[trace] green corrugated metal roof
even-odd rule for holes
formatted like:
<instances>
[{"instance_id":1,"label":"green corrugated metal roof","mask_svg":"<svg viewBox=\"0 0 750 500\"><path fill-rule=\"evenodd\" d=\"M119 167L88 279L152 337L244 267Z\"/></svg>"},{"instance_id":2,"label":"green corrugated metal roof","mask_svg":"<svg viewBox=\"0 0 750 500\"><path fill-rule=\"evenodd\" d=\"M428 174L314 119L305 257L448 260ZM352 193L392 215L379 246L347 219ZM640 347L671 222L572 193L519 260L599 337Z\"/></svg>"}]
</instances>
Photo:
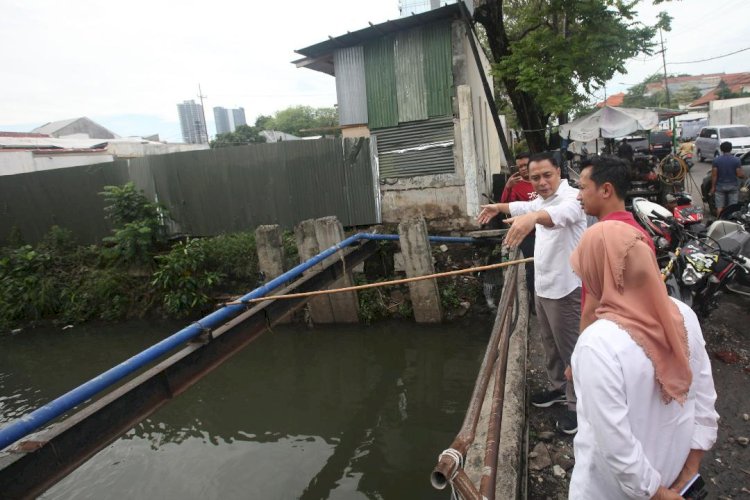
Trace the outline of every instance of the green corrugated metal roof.
<instances>
[{"instance_id":1,"label":"green corrugated metal roof","mask_svg":"<svg viewBox=\"0 0 750 500\"><path fill-rule=\"evenodd\" d=\"M396 126L398 122L398 111L396 97L396 86L393 37L387 36L372 41L364 46L365 70L366 79L368 123L370 130Z\"/></svg>"}]
</instances>

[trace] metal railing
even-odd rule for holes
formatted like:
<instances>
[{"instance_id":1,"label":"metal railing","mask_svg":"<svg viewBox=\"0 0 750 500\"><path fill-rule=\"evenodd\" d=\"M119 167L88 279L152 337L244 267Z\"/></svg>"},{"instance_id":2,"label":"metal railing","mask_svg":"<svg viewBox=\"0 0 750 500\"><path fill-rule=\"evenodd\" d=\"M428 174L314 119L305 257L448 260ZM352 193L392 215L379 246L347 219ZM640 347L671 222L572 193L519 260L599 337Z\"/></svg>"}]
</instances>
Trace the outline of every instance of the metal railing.
<instances>
[{"instance_id":1,"label":"metal railing","mask_svg":"<svg viewBox=\"0 0 750 500\"><path fill-rule=\"evenodd\" d=\"M518 266L513 266L508 272L493 327L461 429L449 448L441 454L431 476L431 484L437 489L444 489L449 485L465 500L494 499L499 441L503 411L507 365L510 340L513 329L513 311L517 303L517 292ZM494 374L495 378L492 395L481 478L478 488L471 480L463 468L469 447L475 440L480 414L490 380ZM518 253L517 249L510 254L510 260L516 260Z\"/></svg>"}]
</instances>

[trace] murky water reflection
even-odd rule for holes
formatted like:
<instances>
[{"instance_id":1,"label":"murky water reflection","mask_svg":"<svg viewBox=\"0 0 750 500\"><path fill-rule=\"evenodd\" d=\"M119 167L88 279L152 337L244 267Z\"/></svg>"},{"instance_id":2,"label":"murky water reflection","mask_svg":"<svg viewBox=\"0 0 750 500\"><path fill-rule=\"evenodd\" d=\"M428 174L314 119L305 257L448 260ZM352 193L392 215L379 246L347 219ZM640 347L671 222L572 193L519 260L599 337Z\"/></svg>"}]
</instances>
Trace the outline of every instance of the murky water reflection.
<instances>
[{"instance_id":1,"label":"murky water reflection","mask_svg":"<svg viewBox=\"0 0 750 500\"><path fill-rule=\"evenodd\" d=\"M390 322L367 327L320 327L310 331L301 327L277 327L101 452L46 493L42 498L167 498L194 499L257 498L269 499L448 498L446 493L433 491L428 479L438 453L450 444L462 421L490 327L489 318L424 328L405 322ZM181 328L185 324L133 322L122 326L80 327L63 332L38 330L0 338L0 425L10 421Z\"/></svg>"}]
</instances>

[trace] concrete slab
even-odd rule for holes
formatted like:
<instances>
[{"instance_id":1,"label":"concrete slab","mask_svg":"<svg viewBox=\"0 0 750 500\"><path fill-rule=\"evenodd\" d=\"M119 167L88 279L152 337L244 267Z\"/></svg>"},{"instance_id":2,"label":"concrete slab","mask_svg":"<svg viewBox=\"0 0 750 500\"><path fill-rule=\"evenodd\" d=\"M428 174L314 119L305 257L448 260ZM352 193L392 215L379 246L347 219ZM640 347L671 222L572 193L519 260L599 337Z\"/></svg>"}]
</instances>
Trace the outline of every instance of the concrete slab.
<instances>
[{"instance_id":1,"label":"concrete slab","mask_svg":"<svg viewBox=\"0 0 750 500\"><path fill-rule=\"evenodd\" d=\"M434 268L426 224L424 218L419 217L402 221L398 227L401 249L404 259L404 267L407 277L416 277L434 274ZM436 323L442 321L442 315L439 290L435 279L431 279L409 283L410 296L415 319L419 323Z\"/></svg>"},{"instance_id":2,"label":"concrete slab","mask_svg":"<svg viewBox=\"0 0 750 500\"><path fill-rule=\"evenodd\" d=\"M256 229L255 234L259 269L265 274L267 281L279 276L284 272L283 263L283 249L281 228L277 225L261 225Z\"/></svg>"}]
</instances>

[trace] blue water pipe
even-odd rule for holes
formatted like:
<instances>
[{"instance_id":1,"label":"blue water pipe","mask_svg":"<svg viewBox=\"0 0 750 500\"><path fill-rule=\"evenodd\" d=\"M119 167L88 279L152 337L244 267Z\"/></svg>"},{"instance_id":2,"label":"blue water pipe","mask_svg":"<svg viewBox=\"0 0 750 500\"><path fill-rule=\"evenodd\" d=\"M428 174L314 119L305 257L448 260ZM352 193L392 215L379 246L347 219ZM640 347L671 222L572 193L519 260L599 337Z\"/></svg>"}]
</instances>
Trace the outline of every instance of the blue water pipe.
<instances>
[{"instance_id":1,"label":"blue water pipe","mask_svg":"<svg viewBox=\"0 0 750 500\"><path fill-rule=\"evenodd\" d=\"M59 416L84 402L167 353L197 337L206 330L212 330L224 324L245 310L247 305L237 304L226 306L212 313L97 376L39 408L21 417L0 430L0 450L35 431ZM372 233L358 233L349 237L238 299L241 302L262 297L291 280L300 276L304 272L339 251L360 240L398 240L400 236ZM436 243L475 243L480 240L468 237L452 237L430 236L429 241Z\"/></svg>"}]
</instances>

